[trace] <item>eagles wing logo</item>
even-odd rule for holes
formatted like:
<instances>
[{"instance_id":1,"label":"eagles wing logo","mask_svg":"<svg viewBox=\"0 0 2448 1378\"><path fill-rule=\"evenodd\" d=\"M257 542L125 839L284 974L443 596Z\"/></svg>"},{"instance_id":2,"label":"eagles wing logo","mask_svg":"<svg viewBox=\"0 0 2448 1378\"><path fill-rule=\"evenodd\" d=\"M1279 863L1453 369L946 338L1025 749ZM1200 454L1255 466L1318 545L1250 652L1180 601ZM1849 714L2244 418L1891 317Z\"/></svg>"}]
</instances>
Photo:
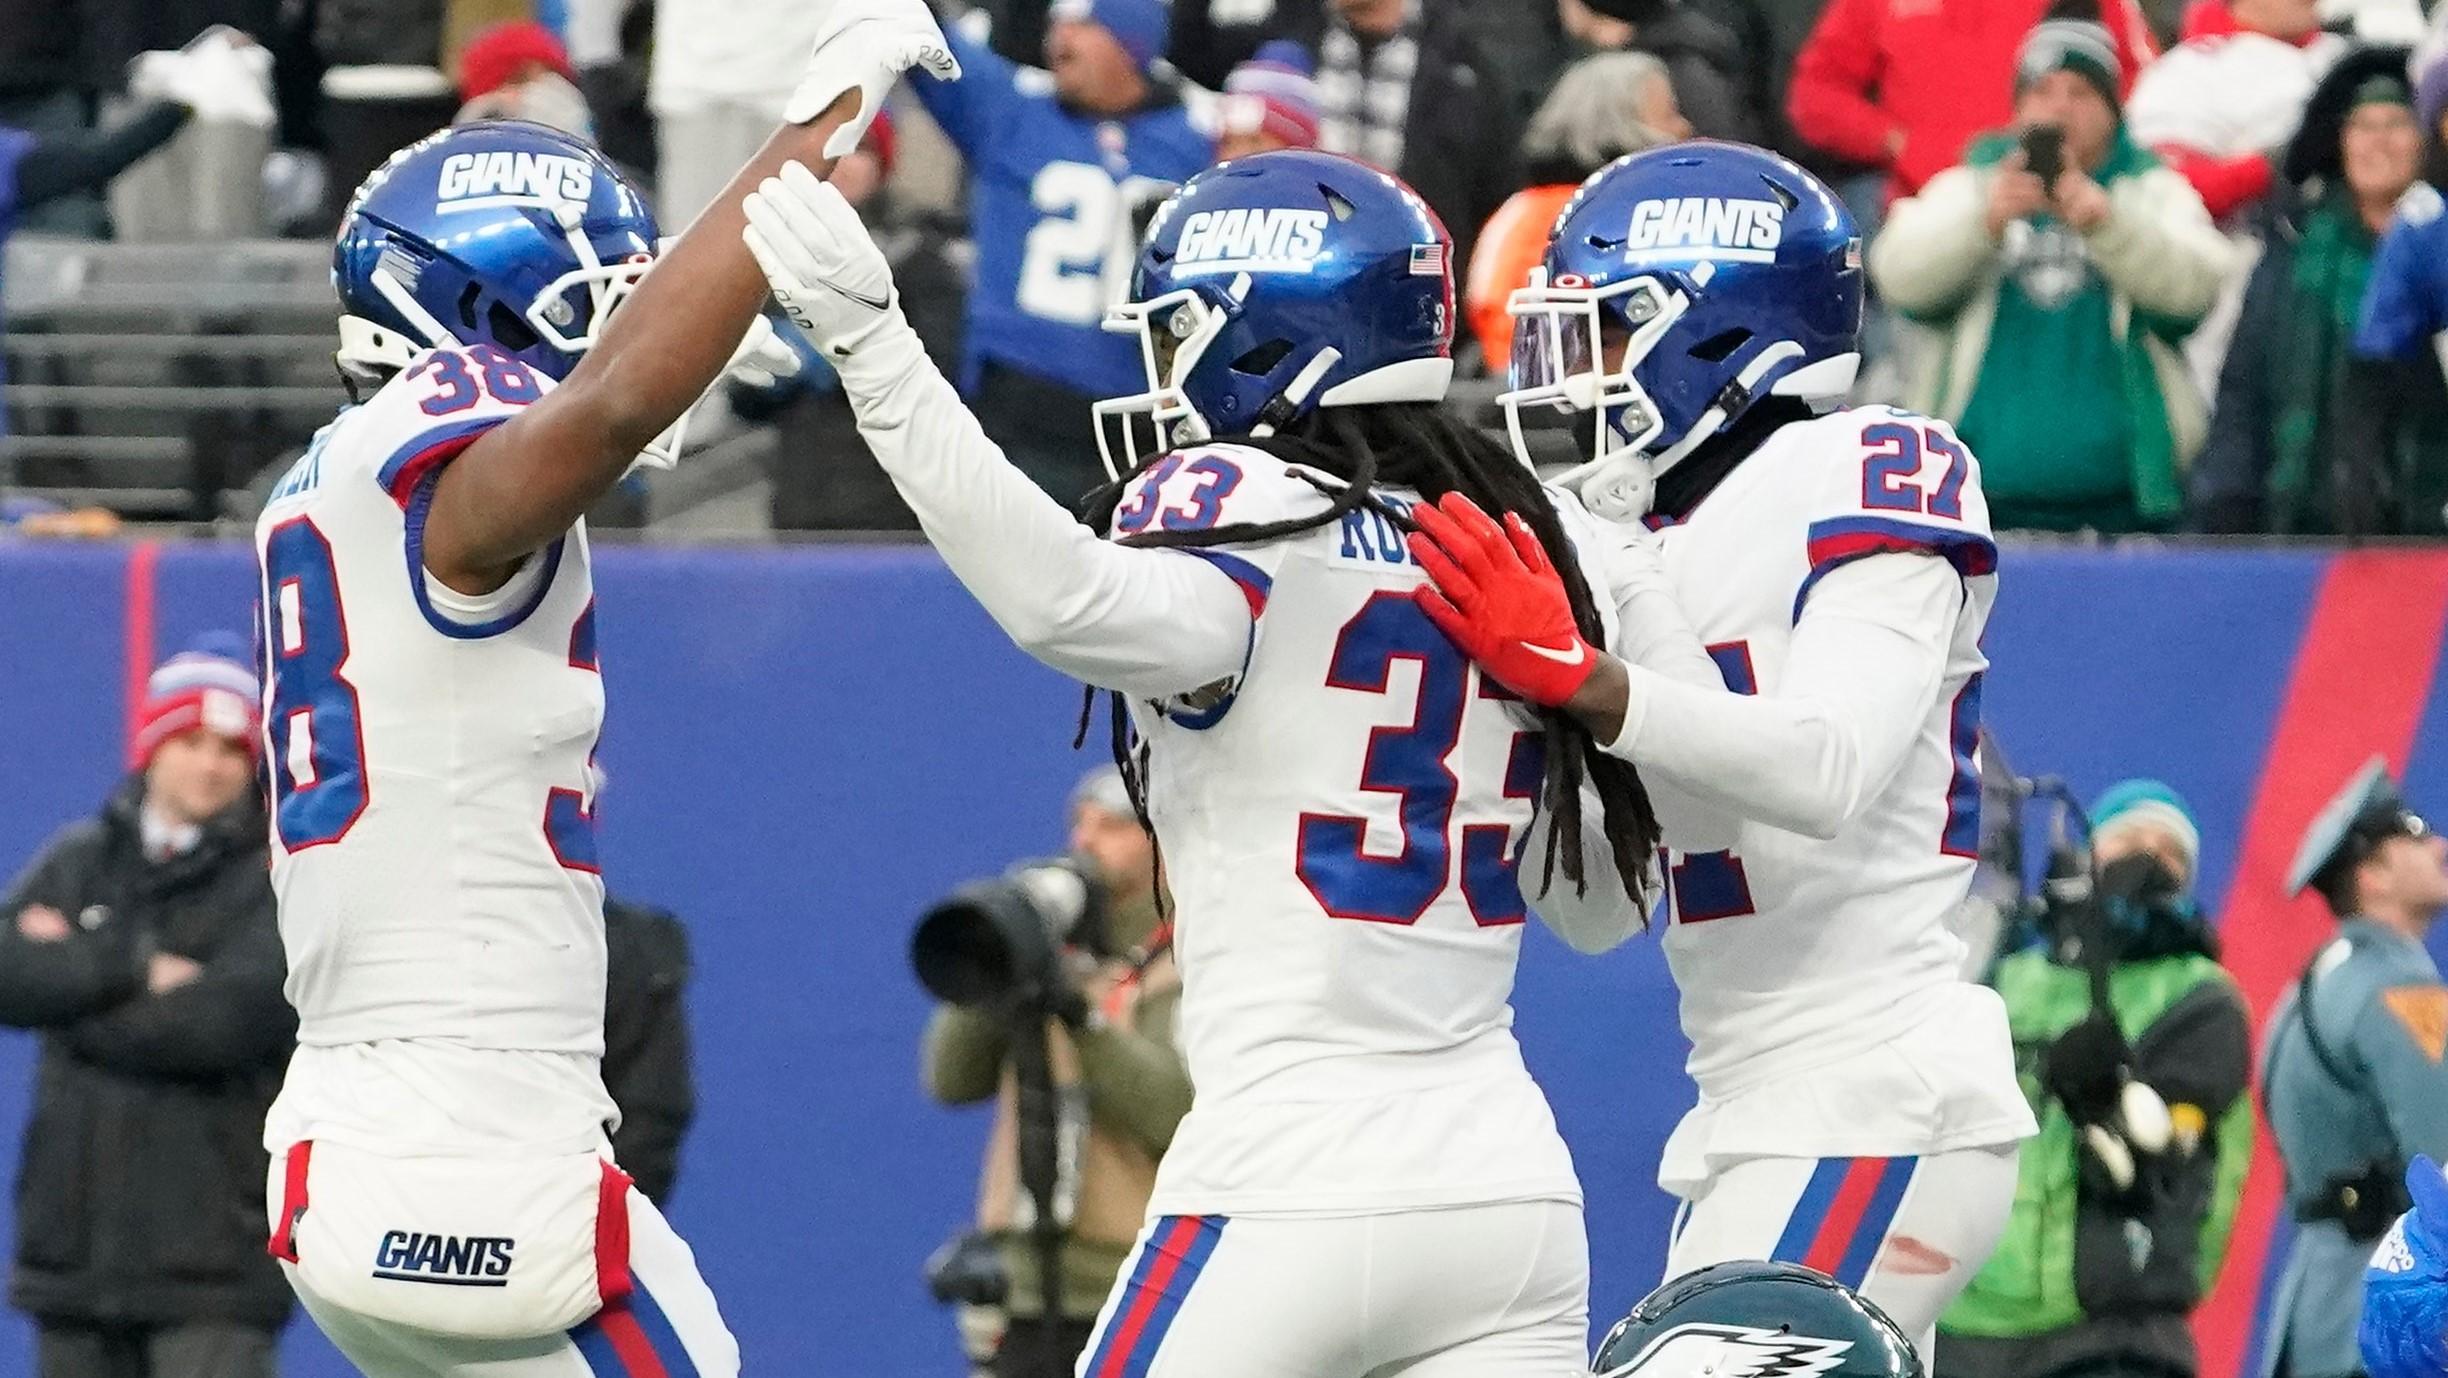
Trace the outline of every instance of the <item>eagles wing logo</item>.
<instances>
[{"instance_id":1,"label":"eagles wing logo","mask_svg":"<svg viewBox=\"0 0 2448 1378\"><path fill-rule=\"evenodd\" d=\"M1815 1378L1837 1368L1854 1343L1733 1325L1686 1324L1659 1336L1627 1363L1606 1371L1597 1378L1625 1378L1637 1374L1653 1374L1658 1378Z\"/></svg>"}]
</instances>

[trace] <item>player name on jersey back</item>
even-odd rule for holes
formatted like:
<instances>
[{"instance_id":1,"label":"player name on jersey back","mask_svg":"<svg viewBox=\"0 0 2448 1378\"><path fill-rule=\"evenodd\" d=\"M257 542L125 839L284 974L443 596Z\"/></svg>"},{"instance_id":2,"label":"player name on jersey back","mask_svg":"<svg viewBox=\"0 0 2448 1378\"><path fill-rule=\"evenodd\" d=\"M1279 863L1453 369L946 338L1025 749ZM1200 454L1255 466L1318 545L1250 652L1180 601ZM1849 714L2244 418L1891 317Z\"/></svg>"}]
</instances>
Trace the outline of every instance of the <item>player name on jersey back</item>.
<instances>
[{"instance_id":1,"label":"player name on jersey back","mask_svg":"<svg viewBox=\"0 0 2448 1378\"><path fill-rule=\"evenodd\" d=\"M1181 1035L1199 1099L1159 1170L1159 1209L1251 1212L1422 1207L1494 1200L1579 1197L1568 1156L1513 1040L1509 1002L1525 909L1512 872L1543 764L1533 721L1430 624L1411 596L1424 579L1394 518L1412 498L1396 490L1337 521L1279 541L1191 550L1238 583L1256 618L1245 669L1221 696L1137 710L1153 751L1151 801L1178 916L1176 942L1185 980ZM1272 454L1214 445L1161 458L1124 494L1114 534L1190 531L1318 514L1330 498Z\"/></svg>"}]
</instances>

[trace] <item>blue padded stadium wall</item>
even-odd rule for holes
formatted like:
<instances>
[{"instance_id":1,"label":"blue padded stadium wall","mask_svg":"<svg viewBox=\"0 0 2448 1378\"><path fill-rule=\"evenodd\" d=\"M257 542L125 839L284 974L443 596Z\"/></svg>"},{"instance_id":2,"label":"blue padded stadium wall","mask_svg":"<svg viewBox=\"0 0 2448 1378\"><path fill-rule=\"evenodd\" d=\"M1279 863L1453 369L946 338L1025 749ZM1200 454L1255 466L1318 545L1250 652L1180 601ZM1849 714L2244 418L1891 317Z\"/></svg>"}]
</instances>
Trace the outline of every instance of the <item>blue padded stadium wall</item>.
<instances>
[{"instance_id":1,"label":"blue padded stadium wall","mask_svg":"<svg viewBox=\"0 0 2448 1378\"><path fill-rule=\"evenodd\" d=\"M682 914L695 940L694 1017L701 1110L671 1215L695 1247L745 1348L749 1373L834 1378L931 1378L958 1372L948 1319L923 1293L920 1261L970 1213L985 1112L935 1108L916 1084L916 1042L927 1008L905 965L907 929L923 905L960 881L1061 845L1060 804L1086 760L1069 750L1078 690L1016 652L923 549L611 550L599 551L600 633L610 701L601 838L611 887ZM2023 770L2062 773L2087 793L2127 773L2158 773L2191 796L2203 820L2205 897L2217 911L2243 856L2274 740L2315 740L2302 772L2379 748L2407 761L2415 798L2448 799L2448 719L2431 678L2448 591L2443 557L2271 552L2111 552L2010 548L1989 641L1988 719ZM11 804L0 816L0 865L15 870L53 828L92 809L122 761L126 662L132 646L173 650L198 631L247 625L253 562L236 544L95 545L0 545L0 770ZM1533 931L1517 996L1521 1035L1571 1142L1587 1188L1599 1325L1656 1281L1670 1209L1649 1179L1657 1147L1690 1096L1670 985L1652 939L1592 961ZM2412 686L2401 738L2302 698L2299 650L2344 639ZM14 1162L32 1063L31 1039L0 1038L0 1160ZM2316 914L2262 897L2245 906L2285 932L2259 963L2275 972L2320 936ZM294 1378L348 1372L301 1320L287 1345ZM0 1378L29 1372L30 1336L15 1317L0 1325ZM2340 593L2341 564L2402 560L2365 579L2388 596ZM2262 1273L2259 1243L2236 1260Z\"/></svg>"}]
</instances>

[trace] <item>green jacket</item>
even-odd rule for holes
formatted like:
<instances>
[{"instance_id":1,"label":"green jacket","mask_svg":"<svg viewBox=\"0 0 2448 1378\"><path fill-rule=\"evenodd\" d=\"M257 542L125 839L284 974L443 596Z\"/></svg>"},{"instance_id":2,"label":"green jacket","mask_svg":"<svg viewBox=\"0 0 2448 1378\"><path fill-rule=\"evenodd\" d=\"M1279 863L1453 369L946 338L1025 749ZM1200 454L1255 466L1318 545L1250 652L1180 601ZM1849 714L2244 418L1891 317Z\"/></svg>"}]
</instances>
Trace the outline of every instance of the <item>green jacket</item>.
<instances>
[{"instance_id":1,"label":"green jacket","mask_svg":"<svg viewBox=\"0 0 2448 1378\"><path fill-rule=\"evenodd\" d=\"M2162 1095L2180 1125L2179 1142L2159 1158L2151 1202L2138 1217L2121 1214L2083 1189L2075 1124L2039 1084L2040 1059L2053 1041L2091 1012L2086 973L2036 949L2003 959L1993 979L2007 1005L2022 1086L2040 1124L2039 1136L2023 1145L2013 1212L1996 1252L1940 1323L1948 1334L2000 1338L2036 1336L2070 1327L2102 1312L2154 1311L2181 1320L2215 1277L2225 1252L2251 1151L2253 1124L2246 1089L2250 1064L2249 1028L2242 999L2229 975L2210 956L2188 953L2118 964L2110 973L2110 1002L2119 1027L2134 1048L2137 1077ZM2198 1127L2190 1152L2182 1144L2187 1121Z\"/></svg>"},{"instance_id":2,"label":"green jacket","mask_svg":"<svg viewBox=\"0 0 2448 1378\"><path fill-rule=\"evenodd\" d=\"M2182 513L2185 470L2207 431L2207 410L2176 346L2209 311L2233 262L2233 251L2186 180L2122 134L2095 175L2110 199L2108 219L2078 235L2044 216L1992 237L1985 222L1988 191L1997 163L2017 146L2011 131L1974 140L1964 160L1894 206L1866 254L1870 277L1888 304L1936 333L1935 346L1917 351L1909 369L1904 405L1951 422L1963 423L1985 380L1986 434L1961 433L1999 481L1984 480L1996 525L2081 525L2109 531L2168 527ZM2123 494L2012 493L2016 475L2044 474L2071 405L2082 406L2087 425L2113 419L2125 433L2129 459ZM2066 340L2009 337L2017 320L2024 331L2062 331L2104 320L2114 376L2071 380L2034 372L2030 360L2060 355ZM2031 305L2051 294L2031 284L2051 282L2056 293L2080 285L2064 311ZM2021 308L2001 311L2010 280ZM2086 395L2077 405L2067 394L2076 383Z\"/></svg>"}]
</instances>

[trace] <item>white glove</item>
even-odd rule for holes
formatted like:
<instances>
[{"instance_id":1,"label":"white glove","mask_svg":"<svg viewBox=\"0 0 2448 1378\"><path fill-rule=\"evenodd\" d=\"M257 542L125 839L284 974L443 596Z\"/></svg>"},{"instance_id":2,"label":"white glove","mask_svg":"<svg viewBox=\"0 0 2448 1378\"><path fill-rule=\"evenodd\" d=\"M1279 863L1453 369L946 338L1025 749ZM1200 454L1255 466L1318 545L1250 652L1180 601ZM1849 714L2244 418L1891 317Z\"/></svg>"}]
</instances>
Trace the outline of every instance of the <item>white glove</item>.
<instances>
[{"instance_id":1,"label":"white glove","mask_svg":"<svg viewBox=\"0 0 2448 1378\"><path fill-rule=\"evenodd\" d=\"M131 64L129 90L137 98L169 101L187 107L199 120L237 123L255 128L270 128L277 120L271 97L271 53L228 26L213 26L200 34L179 50L144 52Z\"/></svg>"},{"instance_id":2,"label":"white glove","mask_svg":"<svg viewBox=\"0 0 2448 1378\"><path fill-rule=\"evenodd\" d=\"M827 355L847 355L863 333L898 314L890 266L854 210L836 188L818 178L805 166L793 160L746 198L744 239L785 314Z\"/></svg>"},{"instance_id":3,"label":"white glove","mask_svg":"<svg viewBox=\"0 0 2448 1378\"><path fill-rule=\"evenodd\" d=\"M825 9L805 73L784 106L784 119L792 124L814 121L843 93L856 87L863 93L858 113L829 137L823 153L833 159L854 151L887 95L906 69L916 66L945 82L958 79L961 71L932 13L921 0L816 0Z\"/></svg>"},{"instance_id":4,"label":"white glove","mask_svg":"<svg viewBox=\"0 0 2448 1378\"><path fill-rule=\"evenodd\" d=\"M765 390L798 374L804 366L803 358L761 313L752 320L749 330L727 364L723 376L726 380Z\"/></svg>"}]
</instances>

